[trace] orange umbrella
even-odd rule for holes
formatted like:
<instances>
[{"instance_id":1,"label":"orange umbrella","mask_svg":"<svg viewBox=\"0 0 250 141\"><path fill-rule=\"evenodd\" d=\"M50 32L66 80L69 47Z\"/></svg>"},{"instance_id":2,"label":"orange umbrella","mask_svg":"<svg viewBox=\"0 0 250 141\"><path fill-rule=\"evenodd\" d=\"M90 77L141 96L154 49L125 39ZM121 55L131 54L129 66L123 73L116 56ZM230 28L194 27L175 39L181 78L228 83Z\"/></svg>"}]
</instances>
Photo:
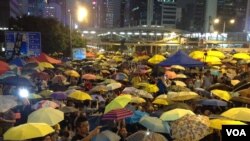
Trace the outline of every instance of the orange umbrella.
<instances>
[{"instance_id":1,"label":"orange umbrella","mask_svg":"<svg viewBox=\"0 0 250 141\"><path fill-rule=\"evenodd\" d=\"M40 53L42 54L34 59L38 60L40 62L47 62L53 64L60 64L61 62L62 61L53 58L44 53Z\"/></svg>"},{"instance_id":2,"label":"orange umbrella","mask_svg":"<svg viewBox=\"0 0 250 141\"><path fill-rule=\"evenodd\" d=\"M173 79L177 77L177 74L175 72L171 71L166 71L165 74L169 79Z\"/></svg>"},{"instance_id":3,"label":"orange umbrella","mask_svg":"<svg viewBox=\"0 0 250 141\"><path fill-rule=\"evenodd\" d=\"M81 78L89 80L93 80L97 79L96 75L92 74L85 74L81 76L83 77Z\"/></svg>"}]
</instances>

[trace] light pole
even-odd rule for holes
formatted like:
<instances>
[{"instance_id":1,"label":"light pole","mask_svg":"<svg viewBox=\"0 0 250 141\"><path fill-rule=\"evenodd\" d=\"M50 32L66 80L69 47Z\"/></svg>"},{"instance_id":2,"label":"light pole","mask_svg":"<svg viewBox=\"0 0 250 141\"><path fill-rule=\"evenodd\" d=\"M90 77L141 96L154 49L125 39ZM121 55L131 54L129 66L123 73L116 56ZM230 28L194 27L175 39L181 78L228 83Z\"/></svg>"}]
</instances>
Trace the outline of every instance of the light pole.
<instances>
[{"instance_id":1,"label":"light pole","mask_svg":"<svg viewBox=\"0 0 250 141\"><path fill-rule=\"evenodd\" d=\"M225 33L226 26L226 22L228 21L224 20L223 23L223 33ZM235 19L230 19L229 22L230 24L234 24L235 23ZM220 21L220 19L216 18L214 21L215 24L218 24Z\"/></svg>"},{"instance_id":2,"label":"light pole","mask_svg":"<svg viewBox=\"0 0 250 141\"><path fill-rule=\"evenodd\" d=\"M70 55L71 59L73 59L73 55L72 46L72 32L71 34L72 30L72 17L71 12L72 11L68 10L69 14L69 36L70 40L69 38L70 42L69 40L70 46Z\"/></svg>"}]
</instances>

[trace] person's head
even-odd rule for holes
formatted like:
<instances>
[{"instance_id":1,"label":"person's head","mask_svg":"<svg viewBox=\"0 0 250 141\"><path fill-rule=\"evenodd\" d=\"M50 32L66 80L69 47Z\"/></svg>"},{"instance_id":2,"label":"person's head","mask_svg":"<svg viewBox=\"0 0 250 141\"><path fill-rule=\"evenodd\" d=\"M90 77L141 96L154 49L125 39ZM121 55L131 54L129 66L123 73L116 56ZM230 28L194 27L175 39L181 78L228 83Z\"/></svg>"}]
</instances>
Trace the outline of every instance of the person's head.
<instances>
[{"instance_id":1,"label":"person's head","mask_svg":"<svg viewBox=\"0 0 250 141\"><path fill-rule=\"evenodd\" d=\"M119 131L119 135L124 138L126 138L128 133L125 127L122 127Z\"/></svg>"},{"instance_id":2,"label":"person's head","mask_svg":"<svg viewBox=\"0 0 250 141\"><path fill-rule=\"evenodd\" d=\"M77 120L76 122L77 130L79 134L87 134L89 131L89 123L86 117L82 117L80 116Z\"/></svg>"}]
</instances>

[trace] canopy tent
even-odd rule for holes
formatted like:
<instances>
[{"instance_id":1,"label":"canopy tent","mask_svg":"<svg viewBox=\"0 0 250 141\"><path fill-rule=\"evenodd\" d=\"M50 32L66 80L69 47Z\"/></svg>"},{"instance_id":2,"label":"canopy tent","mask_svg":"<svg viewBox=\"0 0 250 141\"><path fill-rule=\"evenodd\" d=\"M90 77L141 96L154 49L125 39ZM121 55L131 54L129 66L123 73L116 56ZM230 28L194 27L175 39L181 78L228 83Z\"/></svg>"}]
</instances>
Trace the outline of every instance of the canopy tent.
<instances>
[{"instance_id":1,"label":"canopy tent","mask_svg":"<svg viewBox=\"0 0 250 141\"><path fill-rule=\"evenodd\" d=\"M34 59L38 60L40 62L47 62L53 64L60 64L61 62L61 60L58 60L51 57L44 53L40 53L42 54Z\"/></svg>"},{"instance_id":2,"label":"canopy tent","mask_svg":"<svg viewBox=\"0 0 250 141\"><path fill-rule=\"evenodd\" d=\"M171 56L166 60L160 63L159 65L161 66L165 66L180 65L186 67L200 67L204 66L204 63L201 62L193 59L189 57L186 53L180 50L179 51L175 53L175 54Z\"/></svg>"}]
</instances>

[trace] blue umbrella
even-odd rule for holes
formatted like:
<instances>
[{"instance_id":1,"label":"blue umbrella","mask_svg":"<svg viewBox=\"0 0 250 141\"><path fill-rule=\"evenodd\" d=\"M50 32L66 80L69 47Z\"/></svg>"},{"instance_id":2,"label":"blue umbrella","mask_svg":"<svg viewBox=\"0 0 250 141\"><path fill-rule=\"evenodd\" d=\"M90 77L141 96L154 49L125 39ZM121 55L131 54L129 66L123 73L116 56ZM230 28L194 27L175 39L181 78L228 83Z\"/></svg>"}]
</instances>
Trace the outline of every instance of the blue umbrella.
<instances>
[{"instance_id":1,"label":"blue umbrella","mask_svg":"<svg viewBox=\"0 0 250 141\"><path fill-rule=\"evenodd\" d=\"M200 104L208 106L227 106L227 103L223 101L215 99L203 99L205 100L201 100L200 103Z\"/></svg>"},{"instance_id":2,"label":"blue umbrella","mask_svg":"<svg viewBox=\"0 0 250 141\"><path fill-rule=\"evenodd\" d=\"M156 117L145 116L141 118L139 122L142 125L151 131L155 132L164 133L170 133L170 124L169 126L168 122L165 122L160 119Z\"/></svg>"},{"instance_id":3,"label":"blue umbrella","mask_svg":"<svg viewBox=\"0 0 250 141\"><path fill-rule=\"evenodd\" d=\"M14 65L21 67L23 67L26 63L24 60L18 57L14 59L9 62L9 64Z\"/></svg>"},{"instance_id":4,"label":"blue umbrella","mask_svg":"<svg viewBox=\"0 0 250 141\"><path fill-rule=\"evenodd\" d=\"M21 86L34 86L34 85L28 78L20 76L9 76L11 77L7 77L5 78L0 80L0 84L10 85Z\"/></svg>"},{"instance_id":5,"label":"blue umbrella","mask_svg":"<svg viewBox=\"0 0 250 141\"><path fill-rule=\"evenodd\" d=\"M137 110L136 112L135 110L132 116L125 119L126 123L131 124L139 122L142 117L146 115L148 115L148 113L140 111L141 110Z\"/></svg>"}]
</instances>

